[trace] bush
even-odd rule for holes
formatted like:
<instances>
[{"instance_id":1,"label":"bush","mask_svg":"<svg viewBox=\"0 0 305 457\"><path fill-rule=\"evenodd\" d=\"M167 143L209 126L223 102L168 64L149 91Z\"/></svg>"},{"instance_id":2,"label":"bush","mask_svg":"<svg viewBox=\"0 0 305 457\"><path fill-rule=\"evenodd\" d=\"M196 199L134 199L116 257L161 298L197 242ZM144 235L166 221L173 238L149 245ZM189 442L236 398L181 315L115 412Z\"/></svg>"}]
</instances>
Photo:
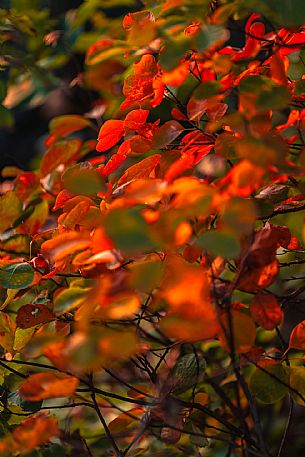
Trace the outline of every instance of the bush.
<instances>
[{"instance_id":1,"label":"bush","mask_svg":"<svg viewBox=\"0 0 305 457\"><path fill-rule=\"evenodd\" d=\"M305 447L301 419L305 400L304 241L303 226L305 206L304 106L305 12L302 0L223 0L97 1L83 1L74 11L34 0L19 0L0 10L3 78L1 82L1 125L18 135L16 115L65 91L77 86L92 99L86 112L81 109L51 118L42 155L29 172L16 166L4 166L0 212L0 277L1 455L58 456L216 456L287 456L298 456ZM79 74L68 73L73 61Z\"/></svg>"}]
</instances>

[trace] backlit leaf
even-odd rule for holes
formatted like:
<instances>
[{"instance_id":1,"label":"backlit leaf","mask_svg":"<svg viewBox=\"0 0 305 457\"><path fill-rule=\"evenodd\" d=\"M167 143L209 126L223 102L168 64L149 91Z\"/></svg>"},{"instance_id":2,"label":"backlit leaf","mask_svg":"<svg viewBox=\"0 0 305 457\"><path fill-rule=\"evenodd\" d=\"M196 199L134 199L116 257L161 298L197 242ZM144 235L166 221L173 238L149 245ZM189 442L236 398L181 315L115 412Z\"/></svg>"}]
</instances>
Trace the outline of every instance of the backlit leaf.
<instances>
[{"instance_id":1,"label":"backlit leaf","mask_svg":"<svg viewBox=\"0 0 305 457\"><path fill-rule=\"evenodd\" d=\"M52 239L48 240L43 243L41 248L45 255L54 259L54 260L64 258L65 256L83 249L89 246L91 241L88 235L77 232L72 231L61 234Z\"/></svg>"},{"instance_id":2,"label":"backlit leaf","mask_svg":"<svg viewBox=\"0 0 305 457\"><path fill-rule=\"evenodd\" d=\"M7 435L0 440L0 449L5 457L13 454L26 454L30 452L40 445L49 443L50 439L54 437L58 437L60 435L60 431L58 427L57 419L53 416L48 416L42 413L41 413L26 419L17 427L16 427L12 433Z\"/></svg>"},{"instance_id":3,"label":"backlit leaf","mask_svg":"<svg viewBox=\"0 0 305 457\"><path fill-rule=\"evenodd\" d=\"M3 312L0 312L0 344L6 351L11 352L13 351L14 340L15 336L15 331L16 327L14 322L8 314Z\"/></svg>"},{"instance_id":4,"label":"backlit leaf","mask_svg":"<svg viewBox=\"0 0 305 457\"><path fill-rule=\"evenodd\" d=\"M273 330L277 326L281 324L283 317L283 312L275 296L268 294L258 293L250 303L250 311L256 323L267 330Z\"/></svg>"},{"instance_id":5,"label":"backlit leaf","mask_svg":"<svg viewBox=\"0 0 305 457\"><path fill-rule=\"evenodd\" d=\"M64 116L59 116L52 119L49 125L50 132L54 134L59 137L66 136L74 132L82 129L86 127L92 127L93 125L90 120L82 116L78 115L62 115Z\"/></svg>"},{"instance_id":6,"label":"backlit leaf","mask_svg":"<svg viewBox=\"0 0 305 457\"><path fill-rule=\"evenodd\" d=\"M123 136L125 132L124 129L124 122L121 120L109 120L104 123L101 128L99 132L98 139L98 143L96 147L98 152L102 152L107 150L113 147Z\"/></svg>"},{"instance_id":7,"label":"backlit leaf","mask_svg":"<svg viewBox=\"0 0 305 457\"><path fill-rule=\"evenodd\" d=\"M291 348L303 350L305 349L305 321L302 321L294 327L291 333L289 343L289 347Z\"/></svg>"},{"instance_id":8,"label":"backlit leaf","mask_svg":"<svg viewBox=\"0 0 305 457\"><path fill-rule=\"evenodd\" d=\"M139 419L144 415L145 411L141 408L133 408L125 412L121 413L114 419L109 423L109 429L112 434L118 434L125 431L137 426L138 424L138 419Z\"/></svg>"},{"instance_id":9,"label":"backlit leaf","mask_svg":"<svg viewBox=\"0 0 305 457\"><path fill-rule=\"evenodd\" d=\"M20 385L19 390L21 397L26 400L35 401L51 398L70 396L74 394L79 382L77 378L50 372L44 372L31 375Z\"/></svg>"},{"instance_id":10,"label":"backlit leaf","mask_svg":"<svg viewBox=\"0 0 305 457\"><path fill-rule=\"evenodd\" d=\"M68 163L76 157L81 145L81 141L77 139L70 139L68 140L61 140L53 144L44 154L40 166L40 171L43 178L45 176L57 168L60 164L64 163Z\"/></svg>"},{"instance_id":11,"label":"backlit leaf","mask_svg":"<svg viewBox=\"0 0 305 457\"><path fill-rule=\"evenodd\" d=\"M138 162L127 169L121 177L118 182L118 186L125 184L133 180L138 179L148 178L150 175L160 162L162 156L158 154L154 154Z\"/></svg>"}]
</instances>

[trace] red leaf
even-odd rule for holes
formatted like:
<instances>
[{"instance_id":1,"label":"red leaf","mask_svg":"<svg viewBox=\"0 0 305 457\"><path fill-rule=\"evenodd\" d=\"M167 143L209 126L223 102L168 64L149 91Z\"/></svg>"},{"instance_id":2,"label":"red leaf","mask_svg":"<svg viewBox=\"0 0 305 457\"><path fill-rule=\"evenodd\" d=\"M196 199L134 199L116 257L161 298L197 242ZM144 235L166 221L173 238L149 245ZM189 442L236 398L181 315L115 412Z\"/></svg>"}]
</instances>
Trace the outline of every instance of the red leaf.
<instances>
[{"instance_id":1,"label":"red leaf","mask_svg":"<svg viewBox=\"0 0 305 457\"><path fill-rule=\"evenodd\" d=\"M23 306L18 310L16 320L16 325L20 328L25 329L36 326L36 325L49 322L55 320L55 316L45 305L39 304L28 304Z\"/></svg>"},{"instance_id":2,"label":"red leaf","mask_svg":"<svg viewBox=\"0 0 305 457\"><path fill-rule=\"evenodd\" d=\"M145 123L149 114L149 110L145 110L139 109L138 110L134 110L128 113L125 119L124 124L124 128L127 129L136 131L139 127Z\"/></svg>"},{"instance_id":3,"label":"red leaf","mask_svg":"<svg viewBox=\"0 0 305 457\"><path fill-rule=\"evenodd\" d=\"M255 297L250 303L250 311L256 323L267 330L273 330L277 326L281 324L283 317L283 312L276 298L272 294L268 294L258 293Z\"/></svg>"},{"instance_id":4,"label":"red leaf","mask_svg":"<svg viewBox=\"0 0 305 457\"><path fill-rule=\"evenodd\" d=\"M102 126L99 132L98 139L98 143L95 149L99 152L103 152L113 147L123 136L125 132L124 129L124 121L120 120L107 120Z\"/></svg>"},{"instance_id":5,"label":"red leaf","mask_svg":"<svg viewBox=\"0 0 305 457\"><path fill-rule=\"evenodd\" d=\"M305 349L305 320L301 322L292 330L292 331L289 342L289 348L291 348L303 350Z\"/></svg>"}]
</instances>

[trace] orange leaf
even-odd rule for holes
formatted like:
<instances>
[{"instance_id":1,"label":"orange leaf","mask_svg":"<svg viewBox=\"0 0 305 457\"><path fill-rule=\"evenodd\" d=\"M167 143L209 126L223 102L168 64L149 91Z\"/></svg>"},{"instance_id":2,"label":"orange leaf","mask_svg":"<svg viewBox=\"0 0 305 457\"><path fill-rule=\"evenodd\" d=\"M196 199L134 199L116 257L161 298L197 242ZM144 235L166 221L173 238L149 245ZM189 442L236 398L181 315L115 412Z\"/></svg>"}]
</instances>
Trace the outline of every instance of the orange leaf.
<instances>
[{"instance_id":1,"label":"orange leaf","mask_svg":"<svg viewBox=\"0 0 305 457\"><path fill-rule=\"evenodd\" d=\"M68 397L73 395L78 385L79 381L77 378L56 373L45 372L31 375L20 385L19 390L21 397L26 400L33 401L37 401L50 398L64 397Z\"/></svg>"},{"instance_id":2,"label":"orange leaf","mask_svg":"<svg viewBox=\"0 0 305 457\"><path fill-rule=\"evenodd\" d=\"M23 306L18 310L16 319L16 323L17 327L24 329L30 328L43 323L49 322L55 319L54 315L45 305L39 304L33 305L35 304L28 304Z\"/></svg>"},{"instance_id":3,"label":"orange leaf","mask_svg":"<svg viewBox=\"0 0 305 457\"><path fill-rule=\"evenodd\" d=\"M102 126L99 132L98 139L98 143L95 149L99 152L103 152L113 147L123 136L125 132L124 129L124 121L120 120L107 120Z\"/></svg>"},{"instance_id":4,"label":"orange leaf","mask_svg":"<svg viewBox=\"0 0 305 457\"><path fill-rule=\"evenodd\" d=\"M54 134L59 137L66 136L74 132L82 129L86 127L93 127L93 124L87 119L82 116L78 115L62 115L64 116L59 116L52 119L49 125L50 132Z\"/></svg>"},{"instance_id":5,"label":"orange leaf","mask_svg":"<svg viewBox=\"0 0 305 457\"><path fill-rule=\"evenodd\" d=\"M140 61L136 63L133 65L134 69L134 72L136 76L153 76L157 73L158 69L157 66L156 61L153 55L149 54L146 54L141 57Z\"/></svg>"},{"instance_id":6,"label":"orange leaf","mask_svg":"<svg viewBox=\"0 0 305 457\"><path fill-rule=\"evenodd\" d=\"M279 53L275 53L271 58L270 67L271 76L274 81L278 84L283 84L281 85L287 86L288 82L285 66L283 58Z\"/></svg>"},{"instance_id":7,"label":"orange leaf","mask_svg":"<svg viewBox=\"0 0 305 457\"><path fill-rule=\"evenodd\" d=\"M58 428L57 419L53 416L47 416L41 413L29 418L24 421L13 431L12 436L14 441L11 449L15 456L15 453L28 453L37 447L43 444L47 444L52 437L56 437L60 435L60 431ZM3 439L2 442L10 438L10 436Z\"/></svg>"},{"instance_id":8,"label":"orange leaf","mask_svg":"<svg viewBox=\"0 0 305 457\"><path fill-rule=\"evenodd\" d=\"M11 352L13 351L14 340L15 338L15 327L16 329L15 323L9 315L9 314L2 312L0 312L0 346L2 346L6 351Z\"/></svg>"},{"instance_id":9,"label":"orange leaf","mask_svg":"<svg viewBox=\"0 0 305 457\"><path fill-rule=\"evenodd\" d=\"M216 314L211 302L210 291L210 284L206 270L202 267L189 264L180 257L172 255L167 257L165 262L166 270L160 289L160 298L166 301L169 307L169 315L164 320L162 324L163 329L171 336L191 340L213 338L217 333L219 326L216 318ZM177 326L175 331L175 321L178 321Z\"/></svg>"},{"instance_id":10,"label":"orange leaf","mask_svg":"<svg viewBox=\"0 0 305 457\"><path fill-rule=\"evenodd\" d=\"M250 311L256 323L267 330L273 330L277 326L281 324L283 317L283 313L277 300L273 295L269 294L259 293L255 297L250 303Z\"/></svg>"},{"instance_id":11,"label":"orange leaf","mask_svg":"<svg viewBox=\"0 0 305 457\"><path fill-rule=\"evenodd\" d=\"M81 141L77 139L68 139L59 141L51 145L51 147L47 150L42 159L40 167L40 171L43 178L58 167L60 164L69 162L76 157L81 145Z\"/></svg>"},{"instance_id":12,"label":"orange leaf","mask_svg":"<svg viewBox=\"0 0 305 457\"><path fill-rule=\"evenodd\" d=\"M70 254L74 253L85 248L89 246L91 241L88 235L77 232L66 232L68 233L63 233L52 239L48 240L43 243L41 247L41 251L45 254L46 257L50 257L55 260L59 260Z\"/></svg>"},{"instance_id":13,"label":"orange leaf","mask_svg":"<svg viewBox=\"0 0 305 457\"><path fill-rule=\"evenodd\" d=\"M58 193L55 204L53 208L53 211L56 211L64 206L66 202L75 196L75 195L65 189L61 191Z\"/></svg>"},{"instance_id":14,"label":"orange leaf","mask_svg":"<svg viewBox=\"0 0 305 457\"><path fill-rule=\"evenodd\" d=\"M257 266L243 269L243 273L241 274L237 284L238 288L247 291L251 291L260 290L270 286L276 277L279 271L279 263L276 259L269 264L262 266Z\"/></svg>"},{"instance_id":15,"label":"orange leaf","mask_svg":"<svg viewBox=\"0 0 305 457\"><path fill-rule=\"evenodd\" d=\"M132 166L128 168L119 180L117 184L120 186L136 179L148 178L152 172L160 162L161 158L161 154L155 154L144 159Z\"/></svg>"},{"instance_id":16,"label":"orange leaf","mask_svg":"<svg viewBox=\"0 0 305 457\"><path fill-rule=\"evenodd\" d=\"M301 322L292 330L292 331L289 342L289 348L291 348L303 350L305 349L305 320Z\"/></svg>"}]
</instances>

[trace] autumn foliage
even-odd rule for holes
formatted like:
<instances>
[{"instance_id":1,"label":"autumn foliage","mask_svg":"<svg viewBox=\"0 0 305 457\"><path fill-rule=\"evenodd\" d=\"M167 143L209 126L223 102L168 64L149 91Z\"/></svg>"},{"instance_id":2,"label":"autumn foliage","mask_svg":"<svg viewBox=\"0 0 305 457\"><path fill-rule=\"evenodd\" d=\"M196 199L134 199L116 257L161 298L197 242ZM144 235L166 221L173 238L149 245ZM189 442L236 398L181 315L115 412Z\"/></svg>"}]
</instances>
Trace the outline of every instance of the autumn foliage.
<instances>
[{"instance_id":1,"label":"autumn foliage","mask_svg":"<svg viewBox=\"0 0 305 457\"><path fill-rule=\"evenodd\" d=\"M1 455L138 457L165 456L288 456L289 433L298 429L305 405L304 241L305 177L305 10L302 0L240 0L228 1L148 0L124 2L126 14L110 20L101 6L87 0L69 16L71 36L81 29L75 49L85 51L85 67L78 83L100 94L90 113L59 116L51 120L37 168L27 172L17 167L4 167L0 205L0 303ZM35 35L35 12L2 9L0 14L5 24L32 40L38 40L56 56L59 34ZM3 65L11 67L11 77L3 91L1 116L8 120L10 102L20 84L20 68L8 59ZM304 432L296 433L289 455L295 457L304 449ZM90 22L93 31L87 33L83 23ZM3 32L3 43L13 39Z\"/></svg>"}]
</instances>

